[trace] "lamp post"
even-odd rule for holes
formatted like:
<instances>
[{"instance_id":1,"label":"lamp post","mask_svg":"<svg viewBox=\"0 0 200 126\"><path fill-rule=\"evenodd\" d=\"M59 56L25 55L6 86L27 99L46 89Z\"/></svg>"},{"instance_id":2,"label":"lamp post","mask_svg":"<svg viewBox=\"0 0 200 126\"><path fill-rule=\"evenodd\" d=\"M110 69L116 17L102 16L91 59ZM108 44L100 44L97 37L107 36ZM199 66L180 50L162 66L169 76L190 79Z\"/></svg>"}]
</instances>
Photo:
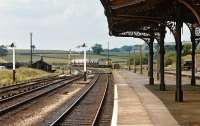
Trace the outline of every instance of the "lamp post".
<instances>
[{"instance_id":1,"label":"lamp post","mask_svg":"<svg viewBox=\"0 0 200 126\"><path fill-rule=\"evenodd\" d=\"M15 54L15 46L13 42L10 46L12 48L13 54L13 83L17 82L16 81L16 71L15 68L16 70L15 61L16 63Z\"/></svg>"}]
</instances>

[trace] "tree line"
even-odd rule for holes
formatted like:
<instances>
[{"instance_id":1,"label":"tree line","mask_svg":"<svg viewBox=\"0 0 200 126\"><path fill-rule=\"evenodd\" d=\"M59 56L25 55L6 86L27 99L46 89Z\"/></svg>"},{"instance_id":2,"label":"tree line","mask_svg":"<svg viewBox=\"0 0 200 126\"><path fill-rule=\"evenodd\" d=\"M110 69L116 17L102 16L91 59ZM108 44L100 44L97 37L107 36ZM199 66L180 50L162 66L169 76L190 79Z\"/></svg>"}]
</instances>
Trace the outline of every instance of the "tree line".
<instances>
[{"instance_id":1,"label":"tree line","mask_svg":"<svg viewBox=\"0 0 200 126\"><path fill-rule=\"evenodd\" d=\"M8 50L6 46L2 45L0 45L0 57L7 56L8 54Z\"/></svg>"}]
</instances>

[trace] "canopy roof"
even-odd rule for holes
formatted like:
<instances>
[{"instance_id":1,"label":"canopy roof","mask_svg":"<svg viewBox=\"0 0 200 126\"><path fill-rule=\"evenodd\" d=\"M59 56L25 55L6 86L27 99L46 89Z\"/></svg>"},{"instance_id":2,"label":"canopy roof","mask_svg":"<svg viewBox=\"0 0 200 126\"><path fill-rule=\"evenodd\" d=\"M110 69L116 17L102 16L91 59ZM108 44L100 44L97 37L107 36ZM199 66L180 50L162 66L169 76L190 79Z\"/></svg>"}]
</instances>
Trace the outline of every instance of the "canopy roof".
<instances>
[{"instance_id":1,"label":"canopy roof","mask_svg":"<svg viewBox=\"0 0 200 126\"><path fill-rule=\"evenodd\" d=\"M110 31L110 34L118 36L122 35L118 33L121 33L133 31L145 32L153 29L153 31L159 31L159 27L158 24L169 21L176 21L176 9L177 5L181 6L182 21L186 23L192 23L192 24L196 23L200 24L200 0L101 0L102 3L105 9L105 13L107 17Z\"/></svg>"}]
</instances>

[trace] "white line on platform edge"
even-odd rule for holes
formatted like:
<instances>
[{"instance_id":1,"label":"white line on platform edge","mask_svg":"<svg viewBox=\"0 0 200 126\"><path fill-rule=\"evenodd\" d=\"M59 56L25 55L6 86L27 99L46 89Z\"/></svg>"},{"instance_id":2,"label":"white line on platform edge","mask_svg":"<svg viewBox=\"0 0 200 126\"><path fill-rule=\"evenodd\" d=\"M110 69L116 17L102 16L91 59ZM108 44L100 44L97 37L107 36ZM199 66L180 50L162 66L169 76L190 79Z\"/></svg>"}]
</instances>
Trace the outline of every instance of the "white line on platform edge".
<instances>
[{"instance_id":1,"label":"white line on platform edge","mask_svg":"<svg viewBox=\"0 0 200 126\"><path fill-rule=\"evenodd\" d=\"M113 112L111 126L117 126L118 110L118 95L117 86L115 83L114 88L114 103Z\"/></svg>"}]
</instances>

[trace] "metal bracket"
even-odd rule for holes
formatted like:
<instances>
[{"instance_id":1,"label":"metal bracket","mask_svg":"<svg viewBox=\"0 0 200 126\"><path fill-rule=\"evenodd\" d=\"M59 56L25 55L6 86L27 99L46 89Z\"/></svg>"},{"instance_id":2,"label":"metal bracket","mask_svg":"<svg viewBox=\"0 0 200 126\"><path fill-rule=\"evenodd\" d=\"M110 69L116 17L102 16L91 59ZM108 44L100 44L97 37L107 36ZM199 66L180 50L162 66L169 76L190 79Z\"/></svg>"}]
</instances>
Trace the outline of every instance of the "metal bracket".
<instances>
[{"instance_id":1,"label":"metal bracket","mask_svg":"<svg viewBox=\"0 0 200 126\"><path fill-rule=\"evenodd\" d=\"M199 33L196 32L196 28L198 27L194 27L193 24L189 23L186 23L186 25L189 29L191 34L191 40L193 36L195 40L195 50L200 42L199 36L200 38L200 36L196 35Z\"/></svg>"},{"instance_id":2,"label":"metal bracket","mask_svg":"<svg viewBox=\"0 0 200 126\"><path fill-rule=\"evenodd\" d=\"M168 21L166 23L166 28L167 26L173 35L176 41L177 37L176 24L176 22ZM177 44L176 42L175 48L177 51ZM182 47L181 48L183 48L183 46L181 44ZM181 50L182 50L183 49L181 49Z\"/></svg>"},{"instance_id":3,"label":"metal bracket","mask_svg":"<svg viewBox=\"0 0 200 126\"><path fill-rule=\"evenodd\" d=\"M176 22L167 21L166 23L166 27L168 27L171 32L176 39Z\"/></svg>"}]
</instances>

